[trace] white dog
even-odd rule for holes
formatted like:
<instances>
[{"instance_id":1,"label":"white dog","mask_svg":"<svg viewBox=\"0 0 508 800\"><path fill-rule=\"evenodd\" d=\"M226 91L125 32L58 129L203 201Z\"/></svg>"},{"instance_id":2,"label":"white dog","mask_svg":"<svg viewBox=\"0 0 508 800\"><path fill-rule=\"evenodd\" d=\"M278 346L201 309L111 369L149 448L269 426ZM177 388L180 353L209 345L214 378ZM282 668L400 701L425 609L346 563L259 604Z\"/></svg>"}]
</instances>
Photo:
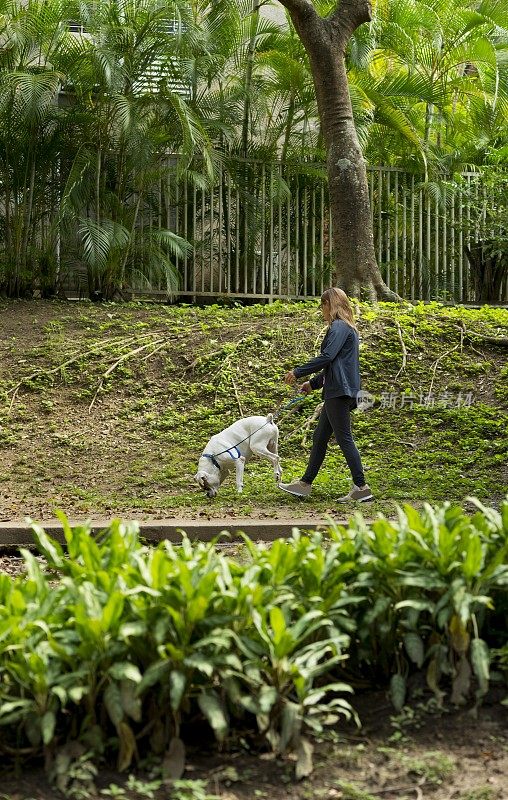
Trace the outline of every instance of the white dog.
<instances>
[{"instance_id":1,"label":"white dog","mask_svg":"<svg viewBox=\"0 0 508 800\"><path fill-rule=\"evenodd\" d=\"M275 480L279 482L282 474L278 454L278 427L273 421L273 414L266 417L258 416L251 416L238 420L218 434L214 435L209 441L199 460L197 473L194 477L201 489L207 493L208 497L214 497L223 481L234 465L236 469L236 489L241 494L243 487L243 478L245 463L254 455L268 458L273 465Z\"/></svg>"}]
</instances>

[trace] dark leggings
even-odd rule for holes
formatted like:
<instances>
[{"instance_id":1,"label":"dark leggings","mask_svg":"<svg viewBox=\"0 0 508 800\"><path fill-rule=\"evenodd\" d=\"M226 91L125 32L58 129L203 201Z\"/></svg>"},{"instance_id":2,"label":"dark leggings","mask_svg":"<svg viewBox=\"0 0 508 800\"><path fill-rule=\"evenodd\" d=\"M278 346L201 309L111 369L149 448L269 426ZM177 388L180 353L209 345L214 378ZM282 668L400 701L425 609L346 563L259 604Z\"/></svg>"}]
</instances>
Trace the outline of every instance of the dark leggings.
<instances>
[{"instance_id":1,"label":"dark leggings","mask_svg":"<svg viewBox=\"0 0 508 800\"><path fill-rule=\"evenodd\" d=\"M333 432L338 445L341 449L351 473L353 481L358 488L366 484L360 456L352 435L351 428L350 408L351 398L346 395L325 400L318 422L313 435L313 444L306 470L301 480L311 484L317 475L325 457L329 440Z\"/></svg>"}]
</instances>

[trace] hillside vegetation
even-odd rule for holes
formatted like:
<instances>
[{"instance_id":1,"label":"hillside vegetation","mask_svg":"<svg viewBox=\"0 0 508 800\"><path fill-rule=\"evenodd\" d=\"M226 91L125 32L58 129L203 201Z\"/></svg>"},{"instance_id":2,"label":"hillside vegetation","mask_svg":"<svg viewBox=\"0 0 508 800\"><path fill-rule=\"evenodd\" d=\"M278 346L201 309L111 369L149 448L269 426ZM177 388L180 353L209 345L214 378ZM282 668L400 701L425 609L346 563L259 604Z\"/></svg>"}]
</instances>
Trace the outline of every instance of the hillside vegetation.
<instances>
[{"instance_id":1,"label":"hillside vegetation","mask_svg":"<svg viewBox=\"0 0 508 800\"><path fill-rule=\"evenodd\" d=\"M1 301L0 312L0 480L3 518L51 518L57 506L70 514L149 517L308 516L338 513L335 498L349 487L349 475L341 453L333 444L310 499L303 503L277 490L268 462L254 460L246 467L244 495L237 496L231 476L212 502L199 492L192 479L198 458L210 436L243 415L272 413L293 396L282 380L285 371L316 352L325 329L316 304L275 304L249 307L126 305L52 302ZM354 414L354 432L376 500L368 511L392 513L396 502L463 500L470 495L498 505L508 486L506 425L508 394L506 349L485 337L508 336L508 310L485 306L480 309L406 304L358 304L363 388L377 397L374 407ZM321 397L315 392L300 409L287 411L278 419L284 480L300 477L310 448L313 412Z\"/></svg>"}]
</instances>

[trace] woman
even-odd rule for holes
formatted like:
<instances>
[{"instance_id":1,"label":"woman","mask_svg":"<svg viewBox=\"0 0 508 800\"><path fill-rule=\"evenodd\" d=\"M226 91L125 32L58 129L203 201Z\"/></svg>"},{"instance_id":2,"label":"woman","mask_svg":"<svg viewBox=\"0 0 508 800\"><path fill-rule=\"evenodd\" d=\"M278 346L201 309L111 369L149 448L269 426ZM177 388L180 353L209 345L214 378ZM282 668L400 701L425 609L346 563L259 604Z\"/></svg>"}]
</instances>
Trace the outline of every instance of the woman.
<instances>
[{"instance_id":1,"label":"woman","mask_svg":"<svg viewBox=\"0 0 508 800\"><path fill-rule=\"evenodd\" d=\"M321 308L324 319L328 322L328 330L321 345L321 355L285 374L286 383L293 384L296 379L314 373L320 373L302 384L300 391L307 393L314 389L322 388L324 403L313 437L313 444L306 471L301 479L289 484L279 484L279 488L291 494L306 498L311 492L312 483L317 475L326 454L329 439L333 433L344 455L353 479L353 487L347 495L338 498L339 502L357 501L364 502L374 499L370 487L366 484L360 456L352 436L350 413L356 406L356 396L360 388L359 357L359 336L354 321L352 309L348 297L341 289L333 287L325 290L321 298Z\"/></svg>"}]
</instances>

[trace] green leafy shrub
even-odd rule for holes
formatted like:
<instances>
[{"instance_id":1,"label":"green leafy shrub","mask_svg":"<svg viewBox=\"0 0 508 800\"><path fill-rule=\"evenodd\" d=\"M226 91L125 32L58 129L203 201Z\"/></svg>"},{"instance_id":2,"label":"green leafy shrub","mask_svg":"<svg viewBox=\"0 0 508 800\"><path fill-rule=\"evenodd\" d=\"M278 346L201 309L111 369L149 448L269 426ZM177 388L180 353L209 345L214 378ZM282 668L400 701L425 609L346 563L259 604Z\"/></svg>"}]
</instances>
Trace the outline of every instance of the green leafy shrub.
<instances>
[{"instance_id":1,"label":"green leafy shrub","mask_svg":"<svg viewBox=\"0 0 508 800\"><path fill-rule=\"evenodd\" d=\"M508 617L508 501L503 502L500 512L483 506L471 497L479 510L469 517L458 507L446 503L435 510L427 504L420 513L407 504L399 509L396 523L382 517L368 527L358 514L348 528L339 525L331 530L332 540L340 542L348 538L355 542L356 592L366 598L356 613L357 635L350 653L349 668L375 682L390 678L391 698L396 709L400 710L405 702L408 676L412 670L425 667L427 684L441 704L444 694L443 685L451 689L451 703L462 705L468 698L474 677L477 701L483 697L489 686L489 646L485 638L488 632L492 644L500 645L507 641L506 621Z\"/></svg>"},{"instance_id":2,"label":"green leafy shrub","mask_svg":"<svg viewBox=\"0 0 508 800\"><path fill-rule=\"evenodd\" d=\"M192 543L184 536L179 547L164 541L153 549L140 543L137 525L115 521L94 540L87 525L71 528L61 514L67 551L33 523L34 538L48 565L45 570L29 551L23 551L27 573L22 577L0 576L0 750L14 757L42 755L55 782L79 795L81 782L94 779L90 758L115 755L119 770L126 770L148 751L161 757L163 780L179 780L185 767L185 731L205 722L219 743L235 729L281 753L291 748L297 755L296 775L303 776L312 770L312 737L344 718L356 718L347 696L354 686L389 685L394 706L399 710L406 701L408 677L421 669L439 704L448 693L452 703L480 702L488 688L492 658L498 675L506 670L506 620L508 616L508 499L497 512L476 502L477 510L472 516L449 504L417 512L408 504L399 509L396 522L380 517L368 526L359 513L345 526L332 526L326 534L294 532L292 538L264 546L246 540L242 559L220 552L213 543Z\"/></svg>"},{"instance_id":3,"label":"green leafy shrub","mask_svg":"<svg viewBox=\"0 0 508 800\"><path fill-rule=\"evenodd\" d=\"M279 543L270 551L252 549L250 559L242 565L217 551L214 543L191 544L186 537L177 548L166 542L153 549L140 544L137 526L116 521L94 541L87 526L71 528L62 514L67 553L36 524L32 526L38 548L47 560L47 572L28 551L24 551L27 573L23 578L0 577L0 667L2 678L0 701L0 746L14 755L43 753L51 769L64 743L76 742L97 754L114 751L120 771L128 768L145 748L163 756L166 777L179 778L184 767L184 746L180 737L182 721L205 719L220 742L236 724L249 725L280 753L291 747L299 753L298 770L301 775L311 770L311 746L301 732L316 730L354 712L341 694L351 688L342 682L320 680L344 657L350 639L341 626L342 610L327 609L325 600L318 598L316 578L301 580L291 543ZM295 536L294 545L303 563L311 564L313 553L321 549L317 540Z\"/></svg>"}]
</instances>

